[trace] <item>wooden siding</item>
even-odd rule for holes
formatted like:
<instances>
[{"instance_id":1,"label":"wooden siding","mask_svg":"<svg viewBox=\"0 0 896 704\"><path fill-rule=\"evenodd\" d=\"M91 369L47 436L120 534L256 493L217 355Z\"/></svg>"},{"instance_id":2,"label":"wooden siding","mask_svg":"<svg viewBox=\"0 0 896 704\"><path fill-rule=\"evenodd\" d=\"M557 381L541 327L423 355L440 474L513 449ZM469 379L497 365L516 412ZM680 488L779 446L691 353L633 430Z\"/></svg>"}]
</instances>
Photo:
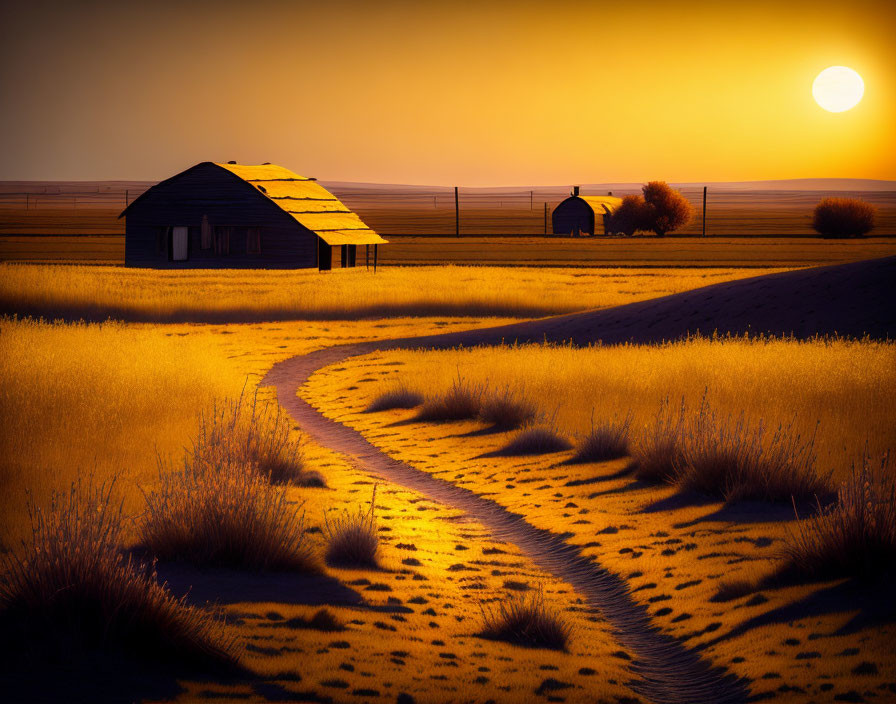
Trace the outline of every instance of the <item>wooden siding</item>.
<instances>
[{"instance_id":1,"label":"wooden siding","mask_svg":"<svg viewBox=\"0 0 896 704\"><path fill-rule=\"evenodd\" d=\"M180 177L151 189L126 212L125 260L126 266L162 268L296 268L317 266L317 235L305 228L250 186L210 163L184 172ZM169 260L168 247L159 248L159 237L165 227L183 225L190 227L188 261L174 262ZM232 227L229 254L216 254L214 245L211 249L201 249L201 224L203 216L207 216L210 227ZM261 253L252 254L247 253L247 230L250 226L261 229Z\"/></svg>"}]
</instances>

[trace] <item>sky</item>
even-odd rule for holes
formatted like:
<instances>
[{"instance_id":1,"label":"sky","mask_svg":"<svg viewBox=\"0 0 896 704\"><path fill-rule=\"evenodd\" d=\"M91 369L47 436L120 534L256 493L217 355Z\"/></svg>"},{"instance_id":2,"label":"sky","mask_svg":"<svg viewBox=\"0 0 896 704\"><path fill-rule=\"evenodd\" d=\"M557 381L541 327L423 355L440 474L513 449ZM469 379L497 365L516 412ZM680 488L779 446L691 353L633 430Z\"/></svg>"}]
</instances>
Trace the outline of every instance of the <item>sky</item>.
<instances>
[{"instance_id":1,"label":"sky","mask_svg":"<svg viewBox=\"0 0 896 704\"><path fill-rule=\"evenodd\" d=\"M440 2L166 1L0 2L0 180L160 180L200 161L272 162L323 180L467 186L666 181L681 182L799 178L896 178L896 13L884 2L684 2ZM810 88L817 73L834 64L858 70L865 82L865 97L846 113L827 113L814 102Z\"/></svg>"}]
</instances>

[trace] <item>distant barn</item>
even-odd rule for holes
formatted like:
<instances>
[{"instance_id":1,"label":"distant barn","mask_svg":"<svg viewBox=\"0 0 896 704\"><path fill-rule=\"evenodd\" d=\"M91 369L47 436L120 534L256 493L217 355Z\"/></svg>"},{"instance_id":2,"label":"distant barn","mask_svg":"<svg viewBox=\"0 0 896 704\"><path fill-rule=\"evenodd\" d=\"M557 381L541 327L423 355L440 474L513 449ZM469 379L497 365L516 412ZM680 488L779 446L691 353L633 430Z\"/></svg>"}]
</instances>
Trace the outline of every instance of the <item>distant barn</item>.
<instances>
[{"instance_id":1,"label":"distant barn","mask_svg":"<svg viewBox=\"0 0 896 704\"><path fill-rule=\"evenodd\" d=\"M621 203L621 199L610 195L606 196L583 196L579 194L579 187L575 186L571 196L560 203L554 210L552 214L552 230L555 235L570 235L577 236L582 235L609 234L607 227L607 219Z\"/></svg>"},{"instance_id":2,"label":"distant barn","mask_svg":"<svg viewBox=\"0 0 896 704\"><path fill-rule=\"evenodd\" d=\"M334 248L338 248L338 262L344 267L356 266L358 245L364 245L367 257L372 244L375 259L378 245L387 242L363 223L359 217L313 179L302 177L280 166L202 162L150 188L126 208L120 215L126 218L125 266L163 268L308 268L331 269L334 265Z\"/></svg>"}]
</instances>

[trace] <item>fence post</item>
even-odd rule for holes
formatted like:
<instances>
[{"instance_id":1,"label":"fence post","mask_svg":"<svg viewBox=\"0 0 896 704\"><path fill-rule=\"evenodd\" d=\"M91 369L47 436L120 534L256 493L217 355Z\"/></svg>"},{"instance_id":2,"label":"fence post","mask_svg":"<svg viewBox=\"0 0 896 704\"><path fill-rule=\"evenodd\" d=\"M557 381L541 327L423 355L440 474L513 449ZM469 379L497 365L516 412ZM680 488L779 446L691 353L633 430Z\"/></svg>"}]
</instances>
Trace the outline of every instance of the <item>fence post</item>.
<instances>
[{"instance_id":1,"label":"fence post","mask_svg":"<svg viewBox=\"0 0 896 704\"><path fill-rule=\"evenodd\" d=\"M703 206L702 229L702 236L705 237L706 235L706 214L707 192L707 188L708 187L704 186L703 191Z\"/></svg>"}]
</instances>

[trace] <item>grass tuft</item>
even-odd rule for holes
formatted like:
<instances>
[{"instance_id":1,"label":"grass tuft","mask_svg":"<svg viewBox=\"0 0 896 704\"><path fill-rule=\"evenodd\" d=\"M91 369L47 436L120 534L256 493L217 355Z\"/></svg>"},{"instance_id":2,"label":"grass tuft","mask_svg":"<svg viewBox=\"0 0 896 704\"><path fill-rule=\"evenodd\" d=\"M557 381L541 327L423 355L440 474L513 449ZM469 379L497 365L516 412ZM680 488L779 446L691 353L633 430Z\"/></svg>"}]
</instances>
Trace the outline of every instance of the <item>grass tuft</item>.
<instances>
[{"instance_id":1,"label":"grass tuft","mask_svg":"<svg viewBox=\"0 0 896 704\"><path fill-rule=\"evenodd\" d=\"M379 543L375 510L376 485L374 485L370 506L366 513L360 507L355 515L345 511L342 515L331 520L324 516L327 545L325 556L326 563L334 566L378 568L378 555Z\"/></svg>"},{"instance_id":2,"label":"grass tuft","mask_svg":"<svg viewBox=\"0 0 896 704\"><path fill-rule=\"evenodd\" d=\"M153 566L133 562L122 554L122 508L111 501L113 483L97 487L79 478L67 492L53 492L48 511L37 508L29 501L32 532L30 543L23 543L24 551L0 556L0 629L4 634L0 648L6 658L47 659L68 659L74 651L96 650L117 654L123 653L146 660L211 669L239 669L234 639L225 635L223 623L205 611L191 607L158 584Z\"/></svg>"},{"instance_id":3,"label":"grass tuft","mask_svg":"<svg viewBox=\"0 0 896 704\"><path fill-rule=\"evenodd\" d=\"M631 414L621 422L613 421L604 422L597 425L592 424L591 432L578 444L575 455L569 460L574 463L600 462L620 458L629 454L629 439L631 420Z\"/></svg>"},{"instance_id":4,"label":"grass tuft","mask_svg":"<svg viewBox=\"0 0 896 704\"><path fill-rule=\"evenodd\" d=\"M566 651L571 634L571 626L560 614L553 611L546 604L541 590L534 591L499 601L496 609L482 608L483 622L483 630L477 635L492 640L498 640L533 648L543 648Z\"/></svg>"},{"instance_id":5,"label":"grass tuft","mask_svg":"<svg viewBox=\"0 0 896 704\"><path fill-rule=\"evenodd\" d=\"M543 426L527 428L518 434L508 443L495 454L506 456L520 456L545 454L567 450L572 447L571 443L560 435L552 428Z\"/></svg>"},{"instance_id":6,"label":"grass tuft","mask_svg":"<svg viewBox=\"0 0 896 704\"><path fill-rule=\"evenodd\" d=\"M323 478L315 472L305 470L301 444L293 434L290 422L277 402L259 403L257 388L251 397L251 403L246 401L245 392L235 399L215 404L210 413L200 415L198 436L194 442L193 453L198 462L207 464L226 463L252 465L273 483L289 483L304 486L324 486Z\"/></svg>"},{"instance_id":7,"label":"grass tuft","mask_svg":"<svg viewBox=\"0 0 896 704\"><path fill-rule=\"evenodd\" d=\"M536 418L537 410L534 404L523 396L522 393L506 388L502 394L488 395L483 399L479 412L479 419L498 430L510 430L520 428L531 422Z\"/></svg>"},{"instance_id":8,"label":"grass tuft","mask_svg":"<svg viewBox=\"0 0 896 704\"><path fill-rule=\"evenodd\" d=\"M704 398L695 414L687 414L683 401L676 413L670 410L668 403L664 403L654 420L644 433L633 453L636 478L649 481L662 481L731 502L746 500L781 502L795 500L800 502L820 497L826 500L832 495L829 475L820 473L816 468L815 437L804 440L788 426L780 426L770 435L761 421L756 427L748 425L743 416L720 418L708 406Z\"/></svg>"},{"instance_id":9,"label":"grass tuft","mask_svg":"<svg viewBox=\"0 0 896 704\"><path fill-rule=\"evenodd\" d=\"M416 420L427 422L465 420L478 418L481 409L484 392L484 387L470 383L458 377L454 381L448 391L434 399L427 401L417 414Z\"/></svg>"},{"instance_id":10,"label":"grass tuft","mask_svg":"<svg viewBox=\"0 0 896 704\"><path fill-rule=\"evenodd\" d=\"M652 420L642 432L632 448L632 457L635 477L641 481L674 483L677 476L677 468L680 464L680 450L684 432L686 413L684 399L676 412L671 409L668 399L664 399Z\"/></svg>"},{"instance_id":11,"label":"grass tuft","mask_svg":"<svg viewBox=\"0 0 896 704\"><path fill-rule=\"evenodd\" d=\"M182 469L160 473L159 487L146 495L147 509L139 526L141 543L160 559L187 562L202 566L258 570L318 572L320 568L306 537L303 517L287 498L286 489L272 484L254 465L246 465L226 456L212 459L194 456L186 460Z\"/></svg>"},{"instance_id":12,"label":"grass tuft","mask_svg":"<svg viewBox=\"0 0 896 704\"><path fill-rule=\"evenodd\" d=\"M365 410L366 413L370 413L396 409L411 409L421 405L424 400L421 394L404 386L399 386L385 392L374 399Z\"/></svg>"},{"instance_id":13,"label":"grass tuft","mask_svg":"<svg viewBox=\"0 0 896 704\"><path fill-rule=\"evenodd\" d=\"M820 504L816 514L799 522L795 532L791 533L783 550L780 572L783 576L792 576L813 580L847 577L870 579L893 573L896 562L896 483L893 464L889 454L884 455L877 466L866 454L859 469L853 466L850 479L839 487L837 502L824 509Z\"/></svg>"}]
</instances>

